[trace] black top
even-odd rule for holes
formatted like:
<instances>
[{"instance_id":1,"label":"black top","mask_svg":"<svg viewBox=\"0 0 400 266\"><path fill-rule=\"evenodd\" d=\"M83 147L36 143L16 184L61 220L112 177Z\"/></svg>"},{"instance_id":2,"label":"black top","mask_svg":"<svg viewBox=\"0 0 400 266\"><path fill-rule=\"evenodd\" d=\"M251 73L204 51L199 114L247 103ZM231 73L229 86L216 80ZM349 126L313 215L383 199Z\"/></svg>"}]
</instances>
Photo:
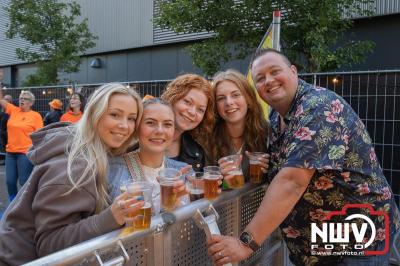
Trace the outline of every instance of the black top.
<instances>
[{"instance_id":1,"label":"black top","mask_svg":"<svg viewBox=\"0 0 400 266\"><path fill-rule=\"evenodd\" d=\"M179 155L173 158L170 159L172 159L186 163L192 165L193 171L198 172L203 172L203 168L205 165L206 160L205 157L205 153L203 149L192 137L189 133L185 132L181 135L181 140L180 151Z\"/></svg>"},{"instance_id":2,"label":"black top","mask_svg":"<svg viewBox=\"0 0 400 266\"><path fill-rule=\"evenodd\" d=\"M6 113L2 111L0 111L0 152L5 152L5 148L8 140L7 131L7 124L9 117L10 116Z\"/></svg>"},{"instance_id":3,"label":"black top","mask_svg":"<svg viewBox=\"0 0 400 266\"><path fill-rule=\"evenodd\" d=\"M62 115L62 114L61 110L56 110L58 109L51 111L46 114L44 118L44 125L46 126L52 123L59 122Z\"/></svg>"}]
</instances>

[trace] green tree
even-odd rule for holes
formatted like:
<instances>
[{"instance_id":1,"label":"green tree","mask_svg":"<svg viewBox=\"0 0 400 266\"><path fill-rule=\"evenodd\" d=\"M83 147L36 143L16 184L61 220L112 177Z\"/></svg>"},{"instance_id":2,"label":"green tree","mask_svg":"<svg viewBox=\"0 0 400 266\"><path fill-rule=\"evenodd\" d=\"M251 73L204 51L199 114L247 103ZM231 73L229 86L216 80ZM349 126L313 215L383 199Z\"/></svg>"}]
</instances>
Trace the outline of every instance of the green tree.
<instances>
[{"instance_id":1,"label":"green tree","mask_svg":"<svg viewBox=\"0 0 400 266\"><path fill-rule=\"evenodd\" d=\"M281 42L282 50L302 71L315 72L333 70L345 65L357 64L364 61L367 54L373 51L374 43L370 41L350 40L344 40L344 33L352 28L353 22L350 18L353 14L365 16L373 13L360 7L373 4L374 0L284 0L280 1L260 0L158 0L161 9L154 22L164 29L168 28L178 33L192 33L205 31L215 33L214 37L192 44L187 48L195 64L203 70L206 74L211 75L219 70L221 64L231 59L242 59L254 52L272 21L272 10L282 10L281 31Z\"/></svg>"},{"instance_id":2,"label":"green tree","mask_svg":"<svg viewBox=\"0 0 400 266\"><path fill-rule=\"evenodd\" d=\"M78 23L77 19L80 15L80 6L75 2L64 3L56 0L11 0L9 6L5 8L9 18L8 28L6 32L7 38L14 38L18 36L29 42L33 46L22 48L17 48L16 51L17 58L27 62L35 62L37 66L37 72L27 78L23 85L41 85L56 84L58 81L58 73L62 71L68 73L79 71L80 59L80 55L88 49L94 46L97 38L89 32L87 19L83 19Z\"/></svg>"}]
</instances>

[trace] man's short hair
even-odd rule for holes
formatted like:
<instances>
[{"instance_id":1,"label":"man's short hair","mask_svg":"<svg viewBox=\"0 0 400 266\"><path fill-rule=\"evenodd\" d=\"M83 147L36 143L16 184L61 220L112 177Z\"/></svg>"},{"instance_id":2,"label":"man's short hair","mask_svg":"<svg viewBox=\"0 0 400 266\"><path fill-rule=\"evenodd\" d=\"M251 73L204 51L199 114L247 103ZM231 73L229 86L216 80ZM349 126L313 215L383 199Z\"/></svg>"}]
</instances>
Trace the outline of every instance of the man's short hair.
<instances>
[{"instance_id":1,"label":"man's short hair","mask_svg":"<svg viewBox=\"0 0 400 266\"><path fill-rule=\"evenodd\" d=\"M270 48L266 48L268 49L258 49L254 55L252 60L251 65L252 66L255 60L264 55L268 53L273 53L278 54L289 67L292 65L292 64L288 58L281 52L277 50Z\"/></svg>"}]
</instances>

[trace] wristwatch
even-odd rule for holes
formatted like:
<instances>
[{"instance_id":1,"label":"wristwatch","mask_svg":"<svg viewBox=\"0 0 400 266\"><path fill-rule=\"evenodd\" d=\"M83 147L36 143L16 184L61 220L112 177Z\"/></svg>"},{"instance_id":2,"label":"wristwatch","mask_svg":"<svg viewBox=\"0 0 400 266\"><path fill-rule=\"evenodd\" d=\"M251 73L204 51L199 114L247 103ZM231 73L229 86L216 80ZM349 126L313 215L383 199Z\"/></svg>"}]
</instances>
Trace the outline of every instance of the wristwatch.
<instances>
[{"instance_id":1,"label":"wristwatch","mask_svg":"<svg viewBox=\"0 0 400 266\"><path fill-rule=\"evenodd\" d=\"M244 231L245 232L242 232L239 238L240 242L246 246L247 246L253 250L254 252L258 250L260 247L254 240L254 238L252 234L248 232Z\"/></svg>"}]
</instances>

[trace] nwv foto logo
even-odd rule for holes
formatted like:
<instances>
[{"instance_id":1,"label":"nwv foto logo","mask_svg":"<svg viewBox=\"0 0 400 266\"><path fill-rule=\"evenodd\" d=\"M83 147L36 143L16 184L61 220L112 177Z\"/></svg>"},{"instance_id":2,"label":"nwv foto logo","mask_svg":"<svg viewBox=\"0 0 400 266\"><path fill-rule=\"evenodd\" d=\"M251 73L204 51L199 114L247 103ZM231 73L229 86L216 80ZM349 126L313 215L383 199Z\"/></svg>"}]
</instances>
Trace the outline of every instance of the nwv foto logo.
<instances>
[{"instance_id":1,"label":"nwv foto logo","mask_svg":"<svg viewBox=\"0 0 400 266\"><path fill-rule=\"evenodd\" d=\"M389 249L389 217L387 212L381 211L375 211L370 204L346 204L341 211L332 211L327 216L326 222L322 223L322 229L315 223L311 223L311 250L317 250L321 247L317 243L317 238L318 236L323 244L323 250L332 250L336 247L342 248L342 250L350 249L357 252L364 251L363 255L382 255L387 253ZM383 250L377 250L374 251L366 249L375 241L377 231L376 226L370 217L363 214L357 214L347 215L347 209L369 209L370 216L382 216L384 219L385 229L385 246ZM328 222L333 216L343 216L343 223L332 223ZM350 246L350 235L352 234L356 243ZM355 219L359 219L363 221L360 225L351 221ZM368 229L370 233L368 238L365 236Z\"/></svg>"}]
</instances>

